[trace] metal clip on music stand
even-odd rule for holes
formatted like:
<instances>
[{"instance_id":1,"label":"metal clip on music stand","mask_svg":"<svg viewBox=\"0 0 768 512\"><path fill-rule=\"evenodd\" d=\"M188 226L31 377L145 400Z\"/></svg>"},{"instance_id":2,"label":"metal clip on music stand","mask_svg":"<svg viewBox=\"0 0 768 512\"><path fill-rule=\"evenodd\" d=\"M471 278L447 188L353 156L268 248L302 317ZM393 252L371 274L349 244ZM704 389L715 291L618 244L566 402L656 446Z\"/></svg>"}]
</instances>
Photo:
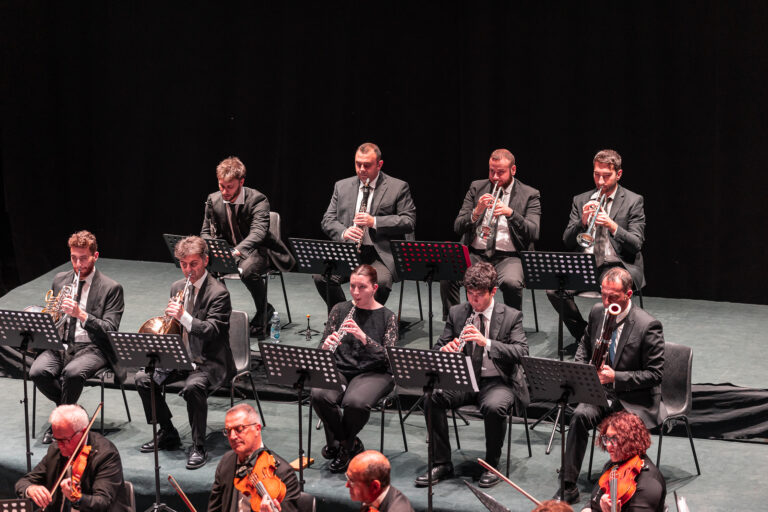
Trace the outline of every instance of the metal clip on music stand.
<instances>
[{"instance_id":1,"label":"metal clip on music stand","mask_svg":"<svg viewBox=\"0 0 768 512\"><path fill-rule=\"evenodd\" d=\"M433 320L432 295L432 282L443 280L459 281L463 279L464 272L471 264L468 248L460 243L419 241L394 240L390 243L398 277L402 280L426 281L428 290L429 344L430 350L433 345Z\"/></svg>"},{"instance_id":2,"label":"metal clip on music stand","mask_svg":"<svg viewBox=\"0 0 768 512\"><path fill-rule=\"evenodd\" d=\"M0 310L0 345L16 348L20 351L23 370L23 404L24 410L27 472L31 472L31 457L27 386L28 378L28 371L26 357L28 348L40 349L61 350L62 346L60 342L58 330L54 324L52 316L48 313L25 311Z\"/></svg>"},{"instance_id":3,"label":"metal clip on music stand","mask_svg":"<svg viewBox=\"0 0 768 512\"><path fill-rule=\"evenodd\" d=\"M34 508L34 505L31 499L0 499L0 512L33 512Z\"/></svg>"},{"instance_id":4,"label":"metal clip on music stand","mask_svg":"<svg viewBox=\"0 0 768 512\"><path fill-rule=\"evenodd\" d=\"M568 403L586 403L601 407L608 407L605 391L599 380L595 367L590 364L567 362L550 359L525 356L521 359L533 400L557 401L558 416L561 432L565 430L565 417L564 410ZM564 490L564 474L565 436L561 435L560 489Z\"/></svg>"},{"instance_id":5,"label":"metal clip on music stand","mask_svg":"<svg viewBox=\"0 0 768 512\"><path fill-rule=\"evenodd\" d=\"M155 368L160 368L180 370L193 370L189 355L180 335L176 334L163 335L138 333L110 332L108 337L119 362L126 367L137 367L144 366L150 380L150 390L154 452L155 472L155 503L145 511L161 511L176 512L160 501L160 487L156 408L155 398L156 388L154 378Z\"/></svg>"},{"instance_id":6,"label":"metal clip on music stand","mask_svg":"<svg viewBox=\"0 0 768 512\"><path fill-rule=\"evenodd\" d=\"M209 257L209 263L207 269L218 278L228 274L239 274L239 270L230 245L225 240L219 239L204 239L208 247ZM163 234L166 245L176 266L180 268L180 264L175 255L175 245L186 236L171 234Z\"/></svg>"},{"instance_id":7,"label":"metal clip on music stand","mask_svg":"<svg viewBox=\"0 0 768 512\"><path fill-rule=\"evenodd\" d=\"M293 387L297 393L298 412L299 464L299 481L302 492L304 488L303 468L305 459L304 455L302 425L302 396L304 388L318 388L339 391L343 390L335 364L333 352L316 348L311 348L259 342L261 356L265 366L266 378L269 383ZM312 411L310 404L310 425ZM310 427L308 436L312 436Z\"/></svg>"},{"instance_id":8,"label":"metal clip on music stand","mask_svg":"<svg viewBox=\"0 0 768 512\"><path fill-rule=\"evenodd\" d=\"M402 387L422 387L425 394L424 398L425 402L430 402L434 389L444 389L467 392L478 392L478 387L470 358L461 352L448 352L387 346L387 352L396 384ZM432 480L431 476L433 461L432 426L430 416L425 414L427 424L428 440L428 459L427 463L428 483L428 501L427 510L432 511Z\"/></svg>"}]
</instances>

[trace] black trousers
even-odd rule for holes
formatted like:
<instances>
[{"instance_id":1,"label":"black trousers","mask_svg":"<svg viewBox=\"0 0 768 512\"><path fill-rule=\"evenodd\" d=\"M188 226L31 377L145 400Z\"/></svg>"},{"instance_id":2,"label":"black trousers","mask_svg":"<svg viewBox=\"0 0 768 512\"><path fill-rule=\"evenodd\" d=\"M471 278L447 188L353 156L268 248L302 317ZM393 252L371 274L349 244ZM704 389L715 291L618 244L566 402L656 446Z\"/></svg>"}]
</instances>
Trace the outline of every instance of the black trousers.
<instances>
[{"instance_id":1,"label":"black trousers","mask_svg":"<svg viewBox=\"0 0 768 512\"><path fill-rule=\"evenodd\" d=\"M564 465L564 481L572 484L576 483L590 438L592 428L598 425L604 418L612 413L623 409L619 400L613 399L610 408L599 407L589 404L579 404L572 415L567 435Z\"/></svg>"},{"instance_id":2,"label":"black trousers","mask_svg":"<svg viewBox=\"0 0 768 512\"><path fill-rule=\"evenodd\" d=\"M389 373L367 372L353 376L340 374L342 384L346 386L346 392L340 392L317 388L313 388L311 392L311 403L318 416L323 422L328 447L344 446L348 450L353 449L355 438L368 421L371 409L380 399L390 393L394 386L393 376Z\"/></svg>"},{"instance_id":3,"label":"black trousers","mask_svg":"<svg viewBox=\"0 0 768 512\"><path fill-rule=\"evenodd\" d=\"M256 252L246 258L240 258L237 264L240 269L242 269L241 280L250 293L255 304L256 312L251 325L262 326L267 319L264 319L264 308L266 301L266 286L261 276L267 269L269 265L268 256Z\"/></svg>"},{"instance_id":4,"label":"black trousers","mask_svg":"<svg viewBox=\"0 0 768 512\"><path fill-rule=\"evenodd\" d=\"M390 271L378 257L375 249L371 246L363 246L360 258L361 262L372 265L377 273L378 288L375 294L375 300L382 304L385 304L391 291L393 281L393 277ZM343 278L338 275L331 275L330 284L326 284L325 276L316 273L313 278L318 292L326 302L326 290L329 289L329 301L327 305L329 311L336 304L346 300L341 284L349 282L349 277Z\"/></svg>"},{"instance_id":5,"label":"black trousers","mask_svg":"<svg viewBox=\"0 0 768 512\"><path fill-rule=\"evenodd\" d=\"M208 410L207 399L210 383L207 373L199 370L191 371L183 371L173 370L167 376L164 383L168 384L184 380L184 386L180 394L186 401L189 422L194 445L198 447L204 447L207 422L207 414ZM151 423L152 418L150 377L147 373L140 371L135 374L135 383L143 405L147 423ZM163 395L160 391L160 385L154 384L157 421L161 428L167 428L172 426L172 414Z\"/></svg>"},{"instance_id":6,"label":"black trousers","mask_svg":"<svg viewBox=\"0 0 768 512\"><path fill-rule=\"evenodd\" d=\"M470 404L477 404L484 418L486 449L485 460L496 468L499 463L507 425L507 415L512 412L515 398L512 388L499 377L480 378L478 393L470 392L456 392L448 390L438 390L432 396L431 403L425 400L425 416L429 415L431 421L434 464L442 464L451 462L451 451L446 410Z\"/></svg>"},{"instance_id":7,"label":"black trousers","mask_svg":"<svg viewBox=\"0 0 768 512\"><path fill-rule=\"evenodd\" d=\"M99 348L91 343L75 343L66 351L58 351L46 350L39 355L31 365L29 375L43 395L58 405L77 403L80 396L86 380L91 377L99 370L109 365L108 361Z\"/></svg>"}]
</instances>

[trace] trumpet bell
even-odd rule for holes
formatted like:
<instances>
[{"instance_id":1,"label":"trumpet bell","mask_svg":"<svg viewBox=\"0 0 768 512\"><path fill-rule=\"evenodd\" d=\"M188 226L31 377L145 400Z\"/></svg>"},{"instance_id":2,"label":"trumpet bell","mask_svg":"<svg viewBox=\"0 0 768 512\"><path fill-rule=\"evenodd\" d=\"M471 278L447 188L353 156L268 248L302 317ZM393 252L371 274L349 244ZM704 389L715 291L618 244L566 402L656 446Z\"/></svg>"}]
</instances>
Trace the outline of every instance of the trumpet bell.
<instances>
[{"instance_id":1,"label":"trumpet bell","mask_svg":"<svg viewBox=\"0 0 768 512\"><path fill-rule=\"evenodd\" d=\"M586 232L584 232L577 235L577 242L582 248L587 248L591 247L594 243L594 236Z\"/></svg>"},{"instance_id":2,"label":"trumpet bell","mask_svg":"<svg viewBox=\"0 0 768 512\"><path fill-rule=\"evenodd\" d=\"M161 316L150 318L150 319L143 323L138 332L140 333L155 334L181 334L180 324L174 319L169 323L167 329L165 326L165 317Z\"/></svg>"}]
</instances>

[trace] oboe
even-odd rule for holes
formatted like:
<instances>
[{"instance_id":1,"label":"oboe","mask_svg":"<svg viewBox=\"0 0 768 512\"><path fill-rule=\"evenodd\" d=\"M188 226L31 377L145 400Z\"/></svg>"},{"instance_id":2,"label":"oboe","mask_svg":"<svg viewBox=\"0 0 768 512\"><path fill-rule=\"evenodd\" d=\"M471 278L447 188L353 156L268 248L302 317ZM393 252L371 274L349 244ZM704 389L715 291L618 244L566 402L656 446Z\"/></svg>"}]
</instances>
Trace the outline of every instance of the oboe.
<instances>
[{"instance_id":1,"label":"oboe","mask_svg":"<svg viewBox=\"0 0 768 512\"><path fill-rule=\"evenodd\" d=\"M348 320L352 320L357 307L353 305L352 307L346 316L342 321L338 330L335 332L337 336L338 341L331 346L330 349L333 353L341 343L342 338L347 332L346 328L342 327Z\"/></svg>"},{"instance_id":2,"label":"oboe","mask_svg":"<svg viewBox=\"0 0 768 512\"><path fill-rule=\"evenodd\" d=\"M360 239L356 242L356 246L358 253L361 251L361 247L365 234L367 226L362 226L363 234ZM367 213L367 203L362 203L358 213ZM367 178L364 187L368 187L370 182L370 178Z\"/></svg>"}]
</instances>

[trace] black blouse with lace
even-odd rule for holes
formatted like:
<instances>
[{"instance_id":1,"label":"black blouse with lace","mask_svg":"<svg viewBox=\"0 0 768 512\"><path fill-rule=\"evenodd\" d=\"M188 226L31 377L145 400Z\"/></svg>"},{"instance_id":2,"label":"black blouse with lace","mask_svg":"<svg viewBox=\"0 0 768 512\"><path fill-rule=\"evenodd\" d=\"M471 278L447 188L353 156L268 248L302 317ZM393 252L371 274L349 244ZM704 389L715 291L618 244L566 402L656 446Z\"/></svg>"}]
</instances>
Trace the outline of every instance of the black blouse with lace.
<instances>
[{"instance_id":1,"label":"black blouse with lace","mask_svg":"<svg viewBox=\"0 0 768 512\"><path fill-rule=\"evenodd\" d=\"M352 318L367 336L365 345L352 334L346 333L341 339L341 343L337 348L334 354L335 361L339 370L346 374L358 374L366 372L391 372L389 365L385 347L395 345L398 338L398 328L396 316L393 312L385 307L371 310L356 308ZM320 344L321 347L327 337L340 327L353 306L352 301L345 301L335 305L330 312Z\"/></svg>"}]
</instances>

